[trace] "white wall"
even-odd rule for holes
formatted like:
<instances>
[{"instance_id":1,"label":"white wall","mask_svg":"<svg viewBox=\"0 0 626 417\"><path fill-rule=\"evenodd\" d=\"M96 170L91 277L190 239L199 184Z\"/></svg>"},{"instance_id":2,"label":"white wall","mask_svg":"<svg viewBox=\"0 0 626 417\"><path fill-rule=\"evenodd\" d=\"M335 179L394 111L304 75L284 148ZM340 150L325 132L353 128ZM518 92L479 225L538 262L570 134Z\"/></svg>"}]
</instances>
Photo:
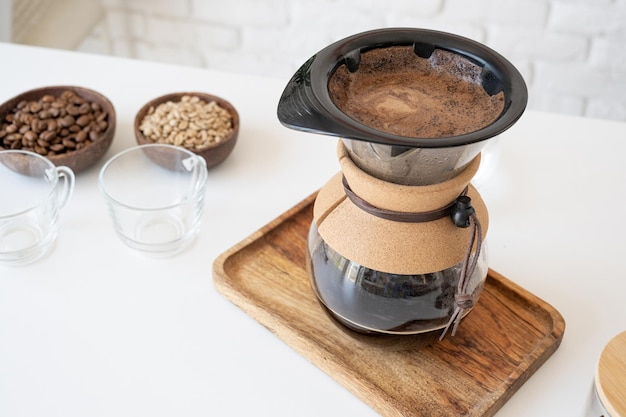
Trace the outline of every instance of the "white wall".
<instances>
[{"instance_id":1,"label":"white wall","mask_svg":"<svg viewBox=\"0 0 626 417\"><path fill-rule=\"evenodd\" d=\"M626 120L626 0L290 0L101 0L106 17L76 49L84 51L280 77L287 80L306 59L331 42L364 30L395 26L421 27L448 31L469 37L492 47L513 62L523 74L529 87L529 108L609 119Z\"/></svg>"},{"instance_id":2,"label":"white wall","mask_svg":"<svg viewBox=\"0 0 626 417\"><path fill-rule=\"evenodd\" d=\"M8 42L11 40L12 24L11 14L12 6L12 0L0 0L0 42Z\"/></svg>"}]
</instances>

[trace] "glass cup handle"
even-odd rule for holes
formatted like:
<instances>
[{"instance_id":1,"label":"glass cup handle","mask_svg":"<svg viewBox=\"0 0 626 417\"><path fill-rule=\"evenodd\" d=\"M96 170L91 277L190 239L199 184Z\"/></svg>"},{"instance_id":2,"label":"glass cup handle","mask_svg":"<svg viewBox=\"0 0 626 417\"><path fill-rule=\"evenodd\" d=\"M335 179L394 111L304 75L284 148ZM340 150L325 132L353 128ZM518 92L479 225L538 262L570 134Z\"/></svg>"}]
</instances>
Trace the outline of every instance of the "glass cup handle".
<instances>
[{"instance_id":1,"label":"glass cup handle","mask_svg":"<svg viewBox=\"0 0 626 417\"><path fill-rule=\"evenodd\" d=\"M69 167L61 166L55 168L60 181L62 180L63 185L63 189L59 195L59 207L63 207L67 202L72 194L74 188L75 182L75 174Z\"/></svg>"},{"instance_id":2,"label":"glass cup handle","mask_svg":"<svg viewBox=\"0 0 626 417\"><path fill-rule=\"evenodd\" d=\"M204 185L208 176L208 170L206 166L206 162L204 158L200 156L194 155L182 161L183 166L187 171L192 172L193 178L194 193L200 191Z\"/></svg>"}]
</instances>

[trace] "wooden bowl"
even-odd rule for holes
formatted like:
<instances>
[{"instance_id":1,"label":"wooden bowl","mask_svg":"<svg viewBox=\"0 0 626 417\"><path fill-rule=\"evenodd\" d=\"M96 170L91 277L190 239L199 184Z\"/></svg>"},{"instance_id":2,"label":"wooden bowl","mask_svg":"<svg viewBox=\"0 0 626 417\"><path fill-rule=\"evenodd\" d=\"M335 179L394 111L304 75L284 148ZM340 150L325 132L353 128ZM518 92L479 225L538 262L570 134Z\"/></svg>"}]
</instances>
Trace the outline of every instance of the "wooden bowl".
<instances>
[{"instance_id":1,"label":"wooden bowl","mask_svg":"<svg viewBox=\"0 0 626 417\"><path fill-rule=\"evenodd\" d=\"M232 104L222 98L201 92L177 92L158 97L145 104L136 115L134 123L135 136L138 144L164 143L182 147L204 158L208 168L215 167L226 159L231 153L237 141L240 123L238 113ZM157 122L152 122L152 126L156 128L151 132L147 131L146 125L142 125L147 117L152 117L159 105L170 102L177 106L185 96L198 98L204 106L213 102L219 106L217 111L224 114L220 117L225 118L227 114L230 125L229 132L224 135L219 135L221 140L213 142L211 131L198 126L194 127L209 132L206 138L202 138L196 143L189 143L192 141L172 139L171 132L164 132L156 126ZM185 136L191 131L191 122L201 124L199 120L205 116L191 115L186 121L176 126L177 131ZM181 123L185 116L178 115L172 118L176 119L176 123ZM224 123L228 124L226 119L220 121L220 126Z\"/></svg>"},{"instance_id":2,"label":"wooden bowl","mask_svg":"<svg viewBox=\"0 0 626 417\"><path fill-rule=\"evenodd\" d=\"M108 150L114 138L116 123L116 115L114 107L108 98L94 90L75 86L48 86L27 91L12 98L0 105L0 149L25 149L41 154L50 160L55 166L67 166L77 173L83 171L96 163ZM48 100L52 97L59 99L62 95L72 93L78 98L68 98L66 107L60 110L59 100L49 106L56 107L58 112L47 109L48 113L43 113L48 105L41 105L43 100ZM35 104L27 109L19 110L19 119L15 117L21 104L38 102L41 109ZM74 119L73 123L61 119L68 115ZM62 127L74 130L66 135ZM9 137L13 133L19 133L21 138ZM18 129L18 131L9 133L6 129ZM86 133L79 135L80 129ZM106 122L106 127L103 127L102 121ZM20 133L20 129L28 130ZM95 120L98 116L102 120Z\"/></svg>"}]
</instances>

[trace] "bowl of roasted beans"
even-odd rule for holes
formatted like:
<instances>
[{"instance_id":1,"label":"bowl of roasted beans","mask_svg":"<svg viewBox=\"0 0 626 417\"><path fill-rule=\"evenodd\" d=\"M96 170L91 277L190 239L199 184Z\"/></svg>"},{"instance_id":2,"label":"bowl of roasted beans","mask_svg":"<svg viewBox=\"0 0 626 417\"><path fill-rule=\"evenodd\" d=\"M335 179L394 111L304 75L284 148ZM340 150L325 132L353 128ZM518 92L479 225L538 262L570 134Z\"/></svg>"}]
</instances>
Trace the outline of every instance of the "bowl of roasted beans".
<instances>
[{"instance_id":1,"label":"bowl of roasted beans","mask_svg":"<svg viewBox=\"0 0 626 417\"><path fill-rule=\"evenodd\" d=\"M67 166L77 173L88 168L97 162L108 150L113 140L116 126L116 117L113 105L105 96L88 88L73 86L48 86L27 91L5 102L0 105L0 150L18 149L34 152L47 158L57 166Z\"/></svg>"},{"instance_id":2,"label":"bowl of roasted beans","mask_svg":"<svg viewBox=\"0 0 626 417\"><path fill-rule=\"evenodd\" d=\"M236 143L240 125L238 113L232 104L223 98L200 92L177 92L158 97L148 102L140 109L136 115L134 124L137 143L141 145L156 143L173 145L182 147L203 157L207 164L207 168L215 167L226 159L231 153Z\"/></svg>"}]
</instances>

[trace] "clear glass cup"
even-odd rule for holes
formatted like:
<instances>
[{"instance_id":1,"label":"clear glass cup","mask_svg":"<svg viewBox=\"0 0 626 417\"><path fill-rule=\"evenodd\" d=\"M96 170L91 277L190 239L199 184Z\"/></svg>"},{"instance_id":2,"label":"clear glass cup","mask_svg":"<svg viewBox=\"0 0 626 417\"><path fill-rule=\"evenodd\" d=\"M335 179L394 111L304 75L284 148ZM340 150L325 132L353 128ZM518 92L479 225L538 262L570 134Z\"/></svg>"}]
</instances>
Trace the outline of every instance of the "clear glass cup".
<instances>
[{"instance_id":1,"label":"clear glass cup","mask_svg":"<svg viewBox=\"0 0 626 417\"><path fill-rule=\"evenodd\" d=\"M6 150L0 152L0 263L18 265L30 263L38 259L48 252L57 237L59 226L59 213L70 197L74 189L75 177L71 169L64 166L57 167L45 157L32 152L20 150Z\"/></svg>"},{"instance_id":2,"label":"clear glass cup","mask_svg":"<svg viewBox=\"0 0 626 417\"><path fill-rule=\"evenodd\" d=\"M152 256L170 256L180 251L193 241L200 229L202 217L207 176L206 162L203 158L183 148L170 145L150 144L137 146L126 150L112 157L101 169L99 177L99 186L108 206L115 231L121 240L130 247Z\"/></svg>"}]
</instances>

